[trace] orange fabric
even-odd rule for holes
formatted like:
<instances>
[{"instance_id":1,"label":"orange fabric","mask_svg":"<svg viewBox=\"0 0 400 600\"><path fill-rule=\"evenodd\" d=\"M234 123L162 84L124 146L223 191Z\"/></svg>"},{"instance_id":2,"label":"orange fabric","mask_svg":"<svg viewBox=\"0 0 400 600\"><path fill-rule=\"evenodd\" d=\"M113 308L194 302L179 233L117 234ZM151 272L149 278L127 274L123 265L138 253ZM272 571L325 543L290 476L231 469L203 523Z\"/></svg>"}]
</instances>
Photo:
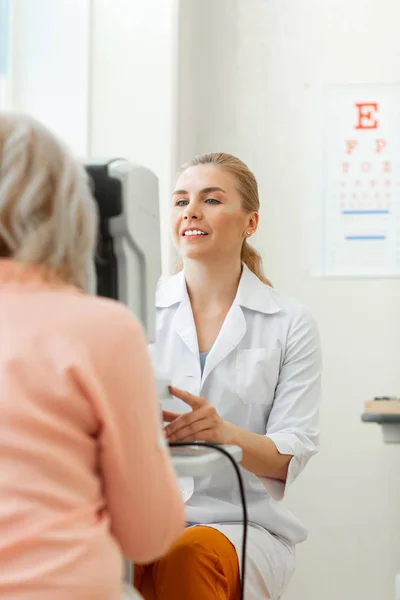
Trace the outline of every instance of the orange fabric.
<instances>
[{"instance_id":1,"label":"orange fabric","mask_svg":"<svg viewBox=\"0 0 400 600\"><path fill-rule=\"evenodd\" d=\"M235 548L223 534L213 528L202 526L196 526L185 530L163 558L152 564L143 566L135 566L135 586L145 600L237 600L240 596L240 578L238 557Z\"/></svg>"}]
</instances>

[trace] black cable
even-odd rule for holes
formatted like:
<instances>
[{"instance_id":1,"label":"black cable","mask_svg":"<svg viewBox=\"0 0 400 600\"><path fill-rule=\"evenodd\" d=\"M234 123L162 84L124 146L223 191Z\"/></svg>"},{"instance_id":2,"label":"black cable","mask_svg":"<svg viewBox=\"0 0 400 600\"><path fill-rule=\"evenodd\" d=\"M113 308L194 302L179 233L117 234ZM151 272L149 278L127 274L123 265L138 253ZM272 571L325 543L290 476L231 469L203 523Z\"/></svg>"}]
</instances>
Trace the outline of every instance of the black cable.
<instances>
[{"instance_id":1,"label":"black cable","mask_svg":"<svg viewBox=\"0 0 400 600\"><path fill-rule=\"evenodd\" d=\"M243 529L242 544L241 567L241 588L240 599L244 600L245 582L245 572L247 540L248 517L245 493L242 476L238 465L235 460L227 450L222 446L206 442L173 442L168 444L170 448L179 447L203 447L216 450L225 455L229 460L234 468L238 480L243 512Z\"/></svg>"}]
</instances>

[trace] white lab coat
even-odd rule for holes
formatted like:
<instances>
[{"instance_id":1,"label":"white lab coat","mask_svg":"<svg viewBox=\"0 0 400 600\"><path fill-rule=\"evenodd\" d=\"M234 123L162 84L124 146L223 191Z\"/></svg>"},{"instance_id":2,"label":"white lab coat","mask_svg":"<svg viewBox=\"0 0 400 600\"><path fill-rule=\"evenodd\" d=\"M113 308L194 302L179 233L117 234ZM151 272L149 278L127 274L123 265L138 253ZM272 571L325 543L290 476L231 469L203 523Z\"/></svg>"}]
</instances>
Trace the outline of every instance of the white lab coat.
<instances>
[{"instance_id":1,"label":"white lab coat","mask_svg":"<svg viewBox=\"0 0 400 600\"><path fill-rule=\"evenodd\" d=\"M318 410L320 399L321 356L317 328L314 320L300 304L262 283L244 264L237 294L218 336L207 358L203 374L201 375L198 343L193 316L183 273L160 280L156 296L157 318L156 341L151 350L155 370L174 386L206 398L217 410L221 418L253 432L267 436L275 443L279 452L292 455L286 485L278 481L259 477L242 469L250 521L292 546L306 539L306 531L300 521L284 508L280 502L287 487L296 479L318 447ZM193 493L186 505L188 521L205 524L238 523L242 520L242 510L236 477L233 468L228 468L213 475L195 479ZM216 526L227 535L239 551L241 541L241 527ZM165 402L164 409L186 413L190 408L181 401L175 398Z\"/></svg>"}]
</instances>

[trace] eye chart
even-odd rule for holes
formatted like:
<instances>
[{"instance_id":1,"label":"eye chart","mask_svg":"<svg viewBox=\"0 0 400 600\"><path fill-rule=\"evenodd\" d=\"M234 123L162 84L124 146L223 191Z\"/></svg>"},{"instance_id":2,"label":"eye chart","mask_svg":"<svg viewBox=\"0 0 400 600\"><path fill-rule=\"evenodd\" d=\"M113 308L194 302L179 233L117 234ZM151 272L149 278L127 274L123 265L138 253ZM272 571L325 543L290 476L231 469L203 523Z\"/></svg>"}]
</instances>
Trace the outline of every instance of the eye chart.
<instances>
[{"instance_id":1,"label":"eye chart","mask_svg":"<svg viewBox=\"0 0 400 600\"><path fill-rule=\"evenodd\" d=\"M320 199L320 208L316 213L321 228L314 218L313 227L320 239L318 245L318 275L330 277L383 277L400 276L400 85L328 86L319 92L319 98L314 115L319 124L319 131L315 139L320 150L315 156L314 166L319 170L317 192Z\"/></svg>"}]
</instances>

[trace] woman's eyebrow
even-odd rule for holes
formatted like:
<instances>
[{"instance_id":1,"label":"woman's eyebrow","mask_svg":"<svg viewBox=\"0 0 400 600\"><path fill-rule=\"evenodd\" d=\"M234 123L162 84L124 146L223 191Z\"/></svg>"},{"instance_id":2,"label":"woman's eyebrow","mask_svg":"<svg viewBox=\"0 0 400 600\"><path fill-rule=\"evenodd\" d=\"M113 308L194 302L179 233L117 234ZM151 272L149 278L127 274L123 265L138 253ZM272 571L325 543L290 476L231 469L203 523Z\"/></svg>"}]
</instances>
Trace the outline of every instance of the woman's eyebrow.
<instances>
[{"instance_id":1,"label":"woman's eyebrow","mask_svg":"<svg viewBox=\"0 0 400 600\"><path fill-rule=\"evenodd\" d=\"M222 188L213 186L214 187L209 187L205 188L200 191L201 194L207 194L213 192L219 191L220 192L227 193ZM175 190L172 195L181 195L188 194L188 192L189 191L181 189L183 190Z\"/></svg>"},{"instance_id":2,"label":"woman's eyebrow","mask_svg":"<svg viewBox=\"0 0 400 600\"><path fill-rule=\"evenodd\" d=\"M213 186L215 187L209 187L202 189L200 193L205 194L206 194L218 191L220 192L227 193L222 188Z\"/></svg>"}]
</instances>

